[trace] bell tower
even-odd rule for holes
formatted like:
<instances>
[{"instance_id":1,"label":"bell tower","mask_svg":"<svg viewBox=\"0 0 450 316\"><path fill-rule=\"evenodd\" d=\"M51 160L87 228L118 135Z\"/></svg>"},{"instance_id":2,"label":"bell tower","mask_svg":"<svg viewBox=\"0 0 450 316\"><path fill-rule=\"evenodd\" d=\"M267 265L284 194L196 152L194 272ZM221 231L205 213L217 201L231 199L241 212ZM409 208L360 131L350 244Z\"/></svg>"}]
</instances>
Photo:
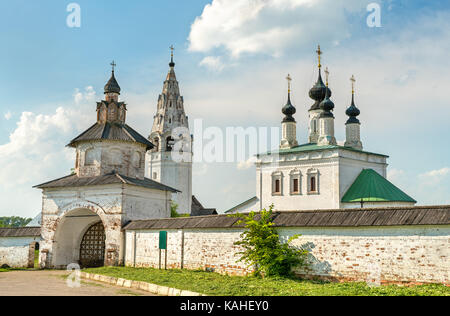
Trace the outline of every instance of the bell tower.
<instances>
[{"instance_id":1,"label":"bell tower","mask_svg":"<svg viewBox=\"0 0 450 316\"><path fill-rule=\"evenodd\" d=\"M169 71L163 85L163 89L158 99L156 115L155 115L152 129L149 139L156 147L147 154L148 168L148 177L153 180L157 181L181 191L180 193L173 195L173 199L174 203L178 204L178 212L181 214L190 214L192 201L192 137L189 131L188 117L186 115L184 107L184 100L180 93L179 84L176 77L175 70L175 64L173 54L174 49L171 45L171 59L169 65Z\"/></svg>"}]
</instances>

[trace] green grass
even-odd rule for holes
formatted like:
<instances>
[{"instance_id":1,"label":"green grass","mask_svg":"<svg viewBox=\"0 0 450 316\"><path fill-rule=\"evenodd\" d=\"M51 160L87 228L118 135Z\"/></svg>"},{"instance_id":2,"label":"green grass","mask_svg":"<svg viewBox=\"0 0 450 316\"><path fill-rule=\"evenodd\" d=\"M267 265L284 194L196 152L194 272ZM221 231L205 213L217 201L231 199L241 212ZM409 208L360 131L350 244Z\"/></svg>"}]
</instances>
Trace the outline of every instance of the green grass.
<instances>
[{"instance_id":1,"label":"green grass","mask_svg":"<svg viewBox=\"0 0 450 316\"><path fill-rule=\"evenodd\" d=\"M8 269L4 269L0 268L0 273L3 272L9 272L10 270Z\"/></svg>"},{"instance_id":2,"label":"green grass","mask_svg":"<svg viewBox=\"0 0 450 316\"><path fill-rule=\"evenodd\" d=\"M370 287L363 283L335 283L310 281L286 278L270 278L262 279L254 277L237 277L225 276L215 273L201 271L179 270L164 270L141 268L115 267L104 267L83 270L87 272L94 273L131 280L141 281L217 296L362 296L450 296L450 288L442 285L427 285L408 287L403 287L394 285L378 287Z\"/></svg>"},{"instance_id":3,"label":"green grass","mask_svg":"<svg viewBox=\"0 0 450 316\"><path fill-rule=\"evenodd\" d=\"M39 268L39 250L35 250L34 263L34 268L37 269Z\"/></svg>"}]
</instances>

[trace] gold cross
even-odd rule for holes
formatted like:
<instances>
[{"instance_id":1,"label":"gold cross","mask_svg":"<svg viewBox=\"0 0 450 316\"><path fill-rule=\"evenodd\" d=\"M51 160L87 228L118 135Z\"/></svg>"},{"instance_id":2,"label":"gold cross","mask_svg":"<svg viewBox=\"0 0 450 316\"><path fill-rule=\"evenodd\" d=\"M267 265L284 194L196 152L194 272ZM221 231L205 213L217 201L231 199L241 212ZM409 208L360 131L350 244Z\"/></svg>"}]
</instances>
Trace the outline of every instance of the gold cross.
<instances>
[{"instance_id":1,"label":"gold cross","mask_svg":"<svg viewBox=\"0 0 450 316\"><path fill-rule=\"evenodd\" d=\"M113 73L115 69L113 69L117 66L114 60L113 60L111 64L109 64L113 67L112 68Z\"/></svg>"},{"instance_id":2,"label":"gold cross","mask_svg":"<svg viewBox=\"0 0 450 316\"><path fill-rule=\"evenodd\" d=\"M288 82L288 91L290 94L291 90L291 83L292 79L289 73L286 78L286 79Z\"/></svg>"},{"instance_id":3,"label":"gold cross","mask_svg":"<svg viewBox=\"0 0 450 316\"><path fill-rule=\"evenodd\" d=\"M173 52L175 49L173 45L172 45L169 47L171 51L171 57L173 57Z\"/></svg>"},{"instance_id":4,"label":"gold cross","mask_svg":"<svg viewBox=\"0 0 450 316\"><path fill-rule=\"evenodd\" d=\"M329 74L330 74L327 66L325 70L326 78L326 85L328 88Z\"/></svg>"},{"instance_id":5,"label":"gold cross","mask_svg":"<svg viewBox=\"0 0 450 316\"><path fill-rule=\"evenodd\" d=\"M318 67L321 68L322 64L321 66L321 56L323 53L320 48L320 45L318 45L318 50L316 52L318 55L318 59L319 63Z\"/></svg>"},{"instance_id":6,"label":"gold cross","mask_svg":"<svg viewBox=\"0 0 450 316\"><path fill-rule=\"evenodd\" d=\"M355 84L356 80L353 74L352 77L351 76L350 80L352 83L352 94L354 94L355 90Z\"/></svg>"}]
</instances>

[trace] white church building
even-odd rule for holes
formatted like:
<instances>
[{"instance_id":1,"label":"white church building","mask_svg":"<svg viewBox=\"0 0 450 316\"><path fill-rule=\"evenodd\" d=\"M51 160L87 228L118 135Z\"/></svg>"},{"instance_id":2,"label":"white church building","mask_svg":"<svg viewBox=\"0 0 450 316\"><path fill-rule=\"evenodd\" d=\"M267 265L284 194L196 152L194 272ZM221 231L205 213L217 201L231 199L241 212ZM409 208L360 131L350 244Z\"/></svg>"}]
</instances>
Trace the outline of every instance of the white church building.
<instances>
[{"instance_id":1,"label":"white church building","mask_svg":"<svg viewBox=\"0 0 450 316\"><path fill-rule=\"evenodd\" d=\"M288 74L288 103L281 109L284 116L282 123L282 137L278 151L257 154L256 167L256 196L230 209L226 213L257 211L273 204L277 211L334 209L346 208L415 206L416 201L387 180L387 155L364 151L360 136L360 122L357 117L361 114L355 103L354 77L352 76L352 91L351 102L345 113L348 117L346 124L346 139L344 145L338 145L335 136L334 116L333 111L335 106L331 99L332 93L328 85L328 69L326 69L326 84L323 83L321 71L321 49L316 50L319 58L317 83L310 89L309 96L314 102L309 111L308 141L299 145L296 134L297 123L294 117L297 109L291 104L290 93L291 78Z\"/></svg>"}]
</instances>

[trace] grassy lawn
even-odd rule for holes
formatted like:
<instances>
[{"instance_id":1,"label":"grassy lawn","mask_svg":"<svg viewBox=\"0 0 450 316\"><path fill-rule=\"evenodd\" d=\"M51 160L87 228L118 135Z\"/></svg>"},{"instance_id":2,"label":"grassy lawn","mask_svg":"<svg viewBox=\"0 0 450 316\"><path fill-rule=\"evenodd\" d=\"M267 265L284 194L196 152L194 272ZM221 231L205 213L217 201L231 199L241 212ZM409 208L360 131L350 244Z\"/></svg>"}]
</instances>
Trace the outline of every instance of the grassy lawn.
<instances>
[{"instance_id":1,"label":"grassy lawn","mask_svg":"<svg viewBox=\"0 0 450 316\"><path fill-rule=\"evenodd\" d=\"M263 279L252 277L233 277L202 271L176 270L166 270L120 267L104 267L82 270L86 272L101 274L114 277L118 277L131 280L142 281L170 287L198 292L210 295L225 296L353 296L357 295L370 296L424 296L441 295L450 296L450 288L442 285L428 285L408 287L402 287L394 285L378 287L369 287L364 283L331 283L282 278L275 279L271 278Z\"/></svg>"}]
</instances>

